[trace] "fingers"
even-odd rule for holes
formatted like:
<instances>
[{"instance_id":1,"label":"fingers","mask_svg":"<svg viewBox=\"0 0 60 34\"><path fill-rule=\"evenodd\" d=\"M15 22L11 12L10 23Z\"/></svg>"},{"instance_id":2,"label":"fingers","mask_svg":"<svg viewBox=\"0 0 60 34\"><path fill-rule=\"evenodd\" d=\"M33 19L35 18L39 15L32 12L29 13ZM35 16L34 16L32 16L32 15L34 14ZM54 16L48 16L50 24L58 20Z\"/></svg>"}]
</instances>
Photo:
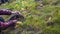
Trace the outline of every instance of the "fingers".
<instances>
[{"instance_id":1,"label":"fingers","mask_svg":"<svg viewBox=\"0 0 60 34\"><path fill-rule=\"evenodd\" d=\"M17 26L18 25L22 24L22 22L17 22Z\"/></svg>"}]
</instances>

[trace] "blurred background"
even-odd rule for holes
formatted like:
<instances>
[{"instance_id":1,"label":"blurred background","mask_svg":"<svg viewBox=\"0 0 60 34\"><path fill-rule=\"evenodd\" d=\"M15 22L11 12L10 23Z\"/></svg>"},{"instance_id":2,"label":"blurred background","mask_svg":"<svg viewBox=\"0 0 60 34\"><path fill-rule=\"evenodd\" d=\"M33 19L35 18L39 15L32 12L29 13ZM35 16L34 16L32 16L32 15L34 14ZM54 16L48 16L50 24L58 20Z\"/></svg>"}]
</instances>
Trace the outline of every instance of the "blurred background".
<instances>
[{"instance_id":1,"label":"blurred background","mask_svg":"<svg viewBox=\"0 0 60 34\"><path fill-rule=\"evenodd\" d=\"M8 30L10 29L5 30L4 33L7 34L7 33L12 34L60 34L60 0L0 0L0 9L5 9L13 11L19 11L25 18L25 20L22 24L18 25L16 26L18 26L15 30L11 31ZM6 21L13 15L7 15L9 16L5 15L2 15L2 16Z\"/></svg>"}]
</instances>

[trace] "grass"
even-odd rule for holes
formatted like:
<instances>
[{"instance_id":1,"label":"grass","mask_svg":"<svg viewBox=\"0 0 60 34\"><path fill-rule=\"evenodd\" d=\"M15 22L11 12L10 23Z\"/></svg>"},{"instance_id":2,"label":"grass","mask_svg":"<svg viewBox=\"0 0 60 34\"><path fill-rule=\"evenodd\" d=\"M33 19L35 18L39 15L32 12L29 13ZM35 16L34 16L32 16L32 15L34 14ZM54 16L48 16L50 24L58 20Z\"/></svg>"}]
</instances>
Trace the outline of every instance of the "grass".
<instances>
[{"instance_id":1,"label":"grass","mask_svg":"<svg viewBox=\"0 0 60 34\"><path fill-rule=\"evenodd\" d=\"M41 3L40 2L35 2L34 0L30 0L28 1L28 0L25 0L23 1L23 0L17 0L17 1L13 1L12 3L9 3L10 4L6 3L0 6L1 9L4 8L4 9L9 9L13 11L19 11L22 12L21 14L24 15L24 16L26 20L23 22L23 24L18 25L18 28L16 28L16 31L12 31L11 34L17 34L15 33L17 31L18 33L21 32L22 33L23 32L23 34L32 34L32 33L29 33L29 31L34 31L35 33L33 33L33 34L60 34L60 25L59 24L60 24L60 19L59 18L60 18L60 7L57 5L58 3L57 2L60 0L48 0L46 1L46 0L44 0L42 1L42 4L44 4L42 8L39 8L37 9L37 7L36 6L42 6L40 5ZM46 22L48 21L48 23L51 23L52 22L54 25L47 26L47 23ZM56 5L52 5L52 4L57 3ZM49 20L49 17L51 17L51 19ZM50 1L52 1L52 4L50 4L51 3ZM26 7L28 7L26 8ZM46 21L46 20L48 20ZM38 9L39 9L39 10ZM7 16L8 17L8 16ZM47 17L48 17L48 18ZM6 31L5 32L6 32Z\"/></svg>"}]
</instances>

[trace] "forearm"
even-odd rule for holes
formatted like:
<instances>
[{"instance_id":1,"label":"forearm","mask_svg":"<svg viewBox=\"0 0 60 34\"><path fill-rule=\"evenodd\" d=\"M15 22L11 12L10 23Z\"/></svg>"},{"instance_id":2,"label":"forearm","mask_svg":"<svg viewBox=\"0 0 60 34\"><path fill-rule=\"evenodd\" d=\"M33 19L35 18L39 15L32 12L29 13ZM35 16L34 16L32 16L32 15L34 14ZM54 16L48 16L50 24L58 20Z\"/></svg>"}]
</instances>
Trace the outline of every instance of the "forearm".
<instances>
[{"instance_id":1,"label":"forearm","mask_svg":"<svg viewBox=\"0 0 60 34\"><path fill-rule=\"evenodd\" d=\"M16 20L11 20L13 21L10 21L6 23L1 23L1 30L4 30L13 25L16 24Z\"/></svg>"},{"instance_id":2,"label":"forearm","mask_svg":"<svg viewBox=\"0 0 60 34\"><path fill-rule=\"evenodd\" d=\"M7 10L0 10L0 15L11 15L13 13L11 11Z\"/></svg>"},{"instance_id":3,"label":"forearm","mask_svg":"<svg viewBox=\"0 0 60 34\"><path fill-rule=\"evenodd\" d=\"M16 15L20 13L18 12L12 12L9 10L4 10L6 9L2 10L4 9L0 10L0 15L9 15L13 14Z\"/></svg>"}]
</instances>

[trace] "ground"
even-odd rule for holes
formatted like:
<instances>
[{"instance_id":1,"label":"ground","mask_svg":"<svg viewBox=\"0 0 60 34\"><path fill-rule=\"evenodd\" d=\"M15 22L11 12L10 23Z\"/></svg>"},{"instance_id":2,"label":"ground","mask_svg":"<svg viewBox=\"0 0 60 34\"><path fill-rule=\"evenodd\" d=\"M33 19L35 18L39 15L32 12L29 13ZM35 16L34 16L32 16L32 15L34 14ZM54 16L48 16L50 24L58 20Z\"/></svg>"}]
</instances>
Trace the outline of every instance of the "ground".
<instances>
[{"instance_id":1,"label":"ground","mask_svg":"<svg viewBox=\"0 0 60 34\"><path fill-rule=\"evenodd\" d=\"M20 25L17 25L18 27L15 30L10 32L10 34L60 34L60 0L40 0L40 1L39 0L36 1L35 0L30 0L28 1L28 0L16 0L10 3L5 3L0 6L0 9L8 9L12 11L18 11L21 12L22 15L25 17L25 21L21 24ZM5 20L8 20L10 17L7 16L5 17L4 16ZM6 34L7 31L9 31L9 29L8 29L4 31L5 33ZM8 18L7 17L8 17ZM7 18L7 19L6 18Z\"/></svg>"}]
</instances>

